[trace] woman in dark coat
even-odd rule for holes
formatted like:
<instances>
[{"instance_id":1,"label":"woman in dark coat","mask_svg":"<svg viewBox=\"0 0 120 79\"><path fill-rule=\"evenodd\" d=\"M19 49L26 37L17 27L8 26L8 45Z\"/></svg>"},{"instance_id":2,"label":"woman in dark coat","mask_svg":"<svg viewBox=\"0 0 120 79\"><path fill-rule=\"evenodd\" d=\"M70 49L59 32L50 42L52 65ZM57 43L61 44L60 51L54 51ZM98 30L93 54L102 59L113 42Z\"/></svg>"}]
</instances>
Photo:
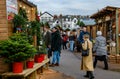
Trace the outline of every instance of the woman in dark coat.
<instances>
[{"instance_id":1,"label":"woman in dark coat","mask_svg":"<svg viewBox=\"0 0 120 79\"><path fill-rule=\"evenodd\" d=\"M49 29L48 25L45 25L43 28L44 31L43 36L43 41L44 41L48 51L48 57L49 59L52 55L51 48L51 33Z\"/></svg>"}]
</instances>

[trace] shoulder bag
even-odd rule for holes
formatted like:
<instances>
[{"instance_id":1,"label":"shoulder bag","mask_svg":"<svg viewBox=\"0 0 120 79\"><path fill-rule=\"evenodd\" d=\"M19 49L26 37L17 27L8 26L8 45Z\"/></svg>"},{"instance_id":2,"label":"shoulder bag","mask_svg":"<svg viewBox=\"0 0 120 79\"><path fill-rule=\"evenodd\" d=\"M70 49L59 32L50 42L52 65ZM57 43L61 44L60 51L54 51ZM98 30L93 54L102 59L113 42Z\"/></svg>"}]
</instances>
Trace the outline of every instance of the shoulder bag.
<instances>
[{"instance_id":1,"label":"shoulder bag","mask_svg":"<svg viewBox=\"0 0 120 79\"><path fill-rule=\"evenodd\" d=\"M87 41L87 49L85 51L82 47L82 56L89 56L89 52L88 43Z\"/></svg>"}]
</instances>

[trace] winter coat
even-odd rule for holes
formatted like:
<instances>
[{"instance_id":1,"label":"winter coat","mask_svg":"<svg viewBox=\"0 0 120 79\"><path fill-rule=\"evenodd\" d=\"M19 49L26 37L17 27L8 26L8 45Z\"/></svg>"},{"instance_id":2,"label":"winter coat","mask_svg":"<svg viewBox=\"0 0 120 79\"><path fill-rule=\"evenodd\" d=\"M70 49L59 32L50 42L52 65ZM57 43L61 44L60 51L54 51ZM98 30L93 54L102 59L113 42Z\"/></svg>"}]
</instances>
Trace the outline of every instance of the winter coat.
<instances>
[{"instance_id":1,"label":"winter coat","mask_svg":"<svg viewBox=\"0 0 120 79\"><path fill-rule=\"evenodd\" d=\"M82 43L84 42L83 37L85 34L91 35L87 32L81 31L79 36L78 39L79 42ZM91 41L91 36L90 39Z\"/></svg>"},{"instance_id":2,"label":"winter coat","mask_svg":"<svg viewBox=\"0 0 120 79\"><path fill-rule=\"evenodd\" d=\"M69 41L75 41L75 37L76 38L74 35L70 35L72 36L69 36Z\"/></svg>"},{"instance_id":3,"label":"winter coat","mask_svg":"<svg viewBox=\"0 0 120 79\"><path fill-rule=\"evenodd\" d=\"M89 50L89 56L85 56L85 58L83 55L81 62L82 60L81 65L81 70L90 71L94 71L93 66L92 52L92 43L89 39L83 43L82 42L82 47L85 51L86 50L88 45Z\"/></svg>"},{"instance_id":4,"label":"winter coat","mask_svg":"<svg viewBox=\"0 0 120 79\"><path fill-rule=\"evenodd\" d=\"M44 36L43 34L43 39L45 43L45 44L48 48L48 45L51 45L51 34L48 30Z\"/></svg>"},{"instance_id":5,"label":"winter coat","mask_svg":"<svg viewBox=\"0 0 120 79\"><path fill-rule=\"evenodd\" d=\"M63 42L67 42L68 40L68 36L66 35L62 35Z\"/></svg>"},{"instance_id":6,"label":"winter coat","mask_svg":"<svg viewBox=\"0 0 120 79\"><path fill-rule=\"evenodd\" d=\"M94 53L95 52L97 56L107 55L106 40L106 38L102 36L98 36L99 37L96 37L94 46L93 49Z\"/></svg>"},{"instance_id":7,"label":"winter coat","mask_svg":"<svg viewBox=\"0 0 120 79\"><path fill-rule=\"evenodd\" d=\"M61 49L61 38L60 33L61 32L57 31L53 33L52 34L51 47L52 51L59 51L60 53Z\"/></svg>"}]
</instances>

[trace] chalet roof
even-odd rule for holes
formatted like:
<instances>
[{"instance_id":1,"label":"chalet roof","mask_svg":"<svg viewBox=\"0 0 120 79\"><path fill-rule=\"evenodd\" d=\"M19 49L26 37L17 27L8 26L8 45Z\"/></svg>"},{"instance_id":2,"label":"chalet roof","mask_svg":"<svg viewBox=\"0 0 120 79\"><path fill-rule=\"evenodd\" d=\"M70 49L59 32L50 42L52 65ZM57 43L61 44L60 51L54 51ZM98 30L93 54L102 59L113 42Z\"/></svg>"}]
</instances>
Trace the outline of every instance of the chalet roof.
<instances>
[{"instance_id":1,"label":"chalet roof","mask_svg":"<svg viewBox=\"0 0 120 79\"><path fill-rule=\"evenodd\" d=\"M31 2L27 0L20 0L32 7L38 7L36 5Z\"/></svg>"},{"instance_id":2,"label":"chalet roof","mask_svg":"<svg viewBox=\"0 0 120 79\"><path fill-rule=\"evenodd\" d=\"M91 25L95 25L96 24L94 19L86 19L82 20L85 25L86 26Z\"/></svg>"},{"instance_id":3,"label":"chalet roof","mask_svg":"<svg viewBox=\"0 0 120 79\"><path fill-rule=\"evenodd\" d=\"M40 15L40 16L44 15L46 13L51 16L53 17L53 15L47 12L45 12Z\"/></svg>"},{"instance_id":4,"label":"chalet roof","mask_svg":"<svg viewBox=\"0 0 120 79\"><path fill-rule=\"evenodd\" d=\"M104 8L91 16L90 17L90 18L94 18L95 19L103 16L107 14L112 14L110 13L116 12L114 11L118 8L119 10L120 8L116 7L108 6Z\"/></svg>"},{"instance_id":5,"label":"chalet roof","mask_svg":"<svg viewBox=\"0 0 120 79\"><path fill-rule=\"evenodd\" d=\"M61 18L80 18L80 15L66 15Z\"/></svg>"}]
</instances>

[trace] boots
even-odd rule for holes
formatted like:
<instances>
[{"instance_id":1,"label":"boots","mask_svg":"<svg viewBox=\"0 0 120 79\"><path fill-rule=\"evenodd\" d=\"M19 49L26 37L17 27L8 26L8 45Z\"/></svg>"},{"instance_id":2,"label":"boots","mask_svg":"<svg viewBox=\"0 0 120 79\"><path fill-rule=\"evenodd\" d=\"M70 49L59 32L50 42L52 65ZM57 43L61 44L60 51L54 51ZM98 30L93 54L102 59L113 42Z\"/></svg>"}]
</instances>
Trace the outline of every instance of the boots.
<instances>
[{"instance_id":1,"label":"boots","mask_svg":"<svg viewBox=\"0 0 120 79\"><path fill-rule=\"evenodd\" d=\"M48 66L53 67L56 65L54 64L53 63Z\"/></svg>"},{"instance_id":2,"label":"boots","mask_svg":"<svg viewBox=\"0 0 120 79\"><path fill-rule=\"evenodd\" d=\"M87 70L86 75L84 75L84 77L89 78L89 70L88 72Z\"/></svg>"},{"instance_id":3,"label":"boots","mask_svg":"<svg viewBox=\"0 0 120 79\"><path fill-rule=\"evenodd\" d=\"M92 71L88 71L87 70L86 75L83 76L90 79L94 79L93 72Z\"/></svg>"},{"instance_id":4,"label":"boots","mask_svg":"<svg viewBox=\"0 0 120 79\"><path fill-rule=\"evenodd\" d=\"M92 71L88 71L89 73L89 79L94 79L93 72Z\"/></svg>"},{"instance_id":5,"label":"boots","mask_svg":"<svg viewBox=\"0 0 120 79\"><path fill-rule=\"evenodd\" d=\"M59 66L59 63L56 63L55 66Z\"/></svg>"}]
</instances>

